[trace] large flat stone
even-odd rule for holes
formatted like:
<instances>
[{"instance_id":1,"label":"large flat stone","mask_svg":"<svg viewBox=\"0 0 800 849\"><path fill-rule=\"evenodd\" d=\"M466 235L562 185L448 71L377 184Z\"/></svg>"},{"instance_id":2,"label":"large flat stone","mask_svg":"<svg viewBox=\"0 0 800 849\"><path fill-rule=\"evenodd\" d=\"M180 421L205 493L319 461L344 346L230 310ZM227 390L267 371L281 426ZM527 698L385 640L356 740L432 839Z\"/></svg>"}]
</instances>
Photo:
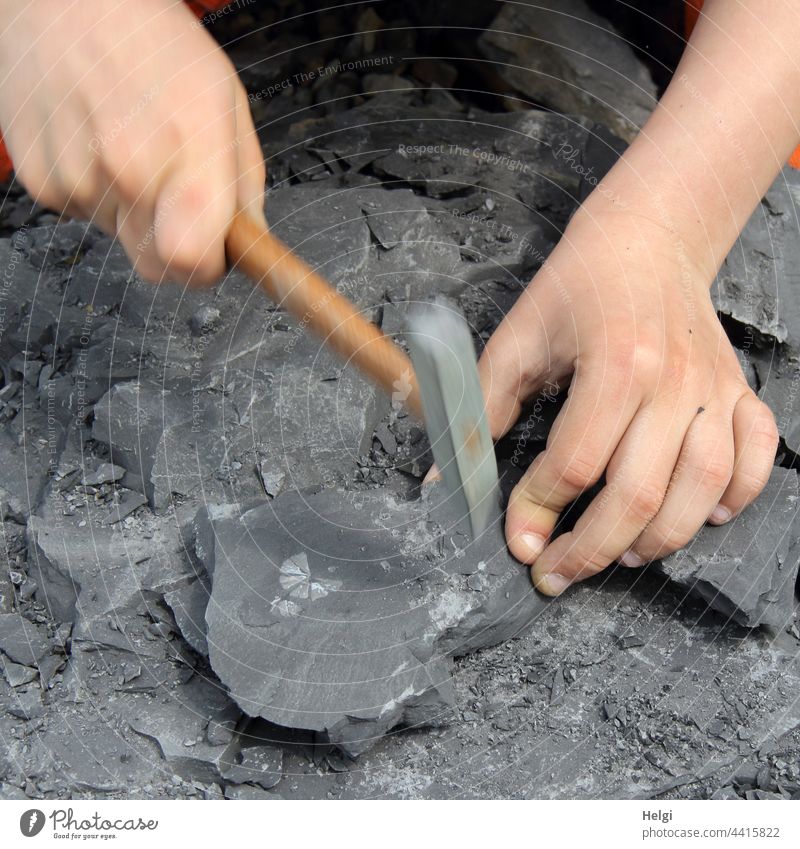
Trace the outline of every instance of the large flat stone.
<instances>
[{"instance_id":1,"label":"large flat stone","mask_svg":"<svg viewBox=\"0 0 800 849\"><path fill-rule=\"evenodd\" d=\"M352 755L364 751L381 735L398 724L431 724L447 718L451 704L451 657L505 640L523 631L548 604L533 590L527 570L508 555L499 518L481 538L472 544L447 516L446 505L399 501L382 490L354 493L327 490L306 498L294 491L237 515L209 520L207 511L197 517L202 541L198 552L212 577L212 595L206 613L208 649L212 666L244 712L286 726L318 731Z\"/></svg>"}]
</instances>

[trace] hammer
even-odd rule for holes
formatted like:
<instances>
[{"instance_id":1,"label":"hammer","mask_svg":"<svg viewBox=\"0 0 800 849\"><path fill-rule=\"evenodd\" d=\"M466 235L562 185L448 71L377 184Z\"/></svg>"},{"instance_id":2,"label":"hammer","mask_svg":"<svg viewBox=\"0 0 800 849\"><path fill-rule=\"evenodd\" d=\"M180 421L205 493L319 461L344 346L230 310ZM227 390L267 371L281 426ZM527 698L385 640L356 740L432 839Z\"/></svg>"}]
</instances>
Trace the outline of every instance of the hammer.
<instances>
[{"instance_id":1,"label":"hammer","mask_svg":"<svg viewBox=\"0 0 800 849\"><path fill-rule=\"evenodd\" d=\"M410 315L408 339L413 361L374 324L363 317L357 308L269 231L252 220L244 211L236 213L225 242L230 264L240 268L275 300L320 337L322 341L393 398L401 398L415 416L425 422L435 461L456 514L466 519L473 538L481 534L497 509L498 475L494 449L487 422L472 341L464 317L443 298L417 307Z\"/></svg>"}]
</instances>

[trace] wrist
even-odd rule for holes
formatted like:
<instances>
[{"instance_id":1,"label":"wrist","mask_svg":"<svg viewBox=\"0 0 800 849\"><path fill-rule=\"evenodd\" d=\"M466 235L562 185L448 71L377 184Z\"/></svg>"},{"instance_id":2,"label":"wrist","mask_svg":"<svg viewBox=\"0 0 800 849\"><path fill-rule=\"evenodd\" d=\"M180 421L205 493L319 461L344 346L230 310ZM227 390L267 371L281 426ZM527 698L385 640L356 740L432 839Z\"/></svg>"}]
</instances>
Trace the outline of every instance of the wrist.
<instances>
[{"instance_id":1,"label":"wrist","mask_svg":"<svg viewBox=\"0 0 800 849\"><path fill-rule=\"evenodd\" d=\"M693 275L707 287L711 285L724 259L738 235L737 228L707 230L703 224L705 216L695 200L687 195L686 191L667 180L651 179L646 187L638 186L624 174L619 174L620 170L631 171L623 158L599 184L573 216L570 228L588 231L593 228L597 237L599 226L605 235L612 234L615 243L628 240L630 249L637 240L643 241L655 255L669 254L691 269Z\"/></svg>"},{"instance_id":2,"label":"wrist","mask_svg":"<svg viewBox=\"0 0 800 849\"><path fill-rule=\"evenodd\" d=\"M575 213L565 233L565 240L582 254L590 244L599 260L606 255L610 264L623 263L626 268L635 269L655 282L658 275L653 275L653 268L672 269L672 275L679 275L683 287L690 287L696 291L708 290L713 282L724 254L718 260L719 250L695 235L679 211L655 191L640 199L629 193L626 200L604 189L602 182Z\"/></svg>"}]
</instances>

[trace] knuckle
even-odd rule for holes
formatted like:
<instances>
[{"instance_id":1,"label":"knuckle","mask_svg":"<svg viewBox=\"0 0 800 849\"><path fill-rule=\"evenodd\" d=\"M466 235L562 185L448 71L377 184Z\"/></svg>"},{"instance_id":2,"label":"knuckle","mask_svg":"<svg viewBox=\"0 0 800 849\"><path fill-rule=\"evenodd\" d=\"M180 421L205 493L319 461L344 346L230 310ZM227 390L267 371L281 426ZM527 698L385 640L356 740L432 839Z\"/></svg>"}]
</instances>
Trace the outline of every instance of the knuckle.
<instances>
[{"instance_id":1,"label":"knuckle","mask_svg":"<svg viewBox=\"0 0 800 849\"><path fill-rule=\"evenodd\" d=\"M635 374L641 378L650 379L655 378L662 369L664 364L662 352L655 347L652 343L644 342L638 342L629 353L631 366Z\"/></svg>"},{"instance_id":2,"label":"knuckle","mask_svg":"<svg viewBox=\"0 0 800 849\"><path fill-rule=\"evenodd\" d=\"M657 514L663 502L665 494L665 488L658 484L645 480L634 482L627 482L620 485L621 499L633 517L643 525L648 525Z\"/></svg>"},{"instance_id":3,"label":"knuckle","mask_svg":"<svg viewBox=\"0 0 800 849\"><path fill-rule=\"evenodd\" d=\"M560 467L559 479L571 489L580 492L584 491L598 482L602 474L602 470L596 462L586 460L578 455L571 455Z\"/></svg>"},{"instance_id":4,"label":"knuckle","mask_svg":"<svg viewBox=\"0 0 800 849\"><path fill-rule=\"evenodd\" d=\"M773 454L777 452L779 441L779 431L774 417L771 411L763 402L759 402L760 407L754 419L747 439L754 447L768 451Z\"/></svg>"},{"instance_id":5,"label":"knuckle","mask_svg":"<svg viewBox=\"0 0 800 849\"><path fill-rule=\"evenodd\" d=\"M750 467L735 470L736 484L737 488L749 502L758 496L765 486L769 478L771 468L767 468L760 470Z\"/></svg>"},{"instance_id":6,"label":"knuckle","mask_svg":"<svg viewBox=\"0 0 800 849\"><path fill-rule=\"evenodd\" d=\"M654 522L648 529L647 537L637 549L648 559L652 560L667 556L685 547L692 540L692 535L679 529L666 527Z\"/></svg>"},{"instance_id":7,"label":"knuckle","mask_svg":"<svg viewBox=\"0 0 800 849\"><path fill-rule=\"evenodd\" d=\"M606 569L610 563L610 559L603 554L600 550L592 547L587 548L585 545L577 544L573 551L573 558L575 573L576 577L582 579L594 576Z\"/></svg>"},{"instance_id":8,"label":"knuckle","mask_svg":"<svg viewBox=\"0 0 800 849\"><path fill-rule=\"evenodd\" d=\"M715 491L723 490L729 482L732 474L732 463L716 458L710 458L702 465L701 481L708 488Z\"/></svg>"}]
</instances>

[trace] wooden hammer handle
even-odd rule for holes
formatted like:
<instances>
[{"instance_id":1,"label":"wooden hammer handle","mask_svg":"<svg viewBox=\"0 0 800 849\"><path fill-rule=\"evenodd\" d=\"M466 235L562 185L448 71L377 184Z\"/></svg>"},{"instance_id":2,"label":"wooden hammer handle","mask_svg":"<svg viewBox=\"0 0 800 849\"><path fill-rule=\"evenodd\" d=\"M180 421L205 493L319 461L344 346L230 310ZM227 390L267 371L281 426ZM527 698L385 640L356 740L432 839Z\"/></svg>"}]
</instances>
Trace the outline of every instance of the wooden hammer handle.
<instances>
[{"instance_id":1,"label":"wooden hammer handle","mask_svg":"<svg viewBox=\"0 0 800 849\"><path fill-rule=\"evenodd\" d=\"M400 399L418 418L422 419L420 395L412 363L406 354L375 325L364 318L353 304L288 248L283 242L257 223L242 210L235 215L226 240L228 260L261 285L275 302L284 307L303 325L311 329L346 361L352 361L358 369L390 396Z\"/></svg>"}]
</instances>

